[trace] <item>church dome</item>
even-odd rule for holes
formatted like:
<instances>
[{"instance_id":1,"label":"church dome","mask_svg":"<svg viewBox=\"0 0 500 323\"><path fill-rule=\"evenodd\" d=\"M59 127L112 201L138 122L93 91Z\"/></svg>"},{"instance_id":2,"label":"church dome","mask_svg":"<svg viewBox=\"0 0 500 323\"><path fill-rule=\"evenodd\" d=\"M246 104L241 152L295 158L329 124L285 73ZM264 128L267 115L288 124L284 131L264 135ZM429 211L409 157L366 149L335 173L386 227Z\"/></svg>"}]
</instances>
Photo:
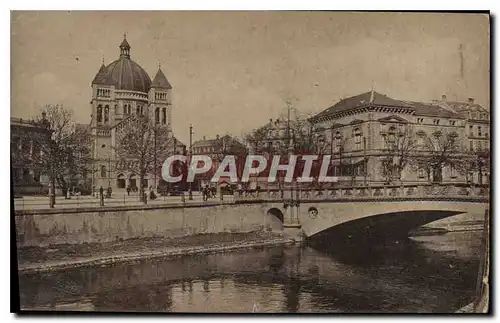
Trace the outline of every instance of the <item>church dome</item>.
<instances>
[{"instance_id":1,"label":"church dome","mask_svg":"<svg viewBox=\"0 0 500 323\"><path fill-rule=\"evenodd\" d=\"M120 46L120 57L116 60L107 66L106 66L104 70L101 69L96 76L93 83L98 84L115 85L116 90L126 90L144 92L148 92L152 82L146 71L137 63L130 59L130 46L125 38Z\"/></svg>"}]
</instances>

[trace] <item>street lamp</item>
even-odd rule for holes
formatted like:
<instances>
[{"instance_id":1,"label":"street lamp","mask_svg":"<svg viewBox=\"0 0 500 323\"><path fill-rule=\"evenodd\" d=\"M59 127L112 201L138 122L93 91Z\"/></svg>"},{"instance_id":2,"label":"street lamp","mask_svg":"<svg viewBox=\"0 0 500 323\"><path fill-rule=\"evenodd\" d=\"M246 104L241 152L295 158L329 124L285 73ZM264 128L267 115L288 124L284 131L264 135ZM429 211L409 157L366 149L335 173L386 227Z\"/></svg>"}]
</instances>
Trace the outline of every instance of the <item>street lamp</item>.
<instances>
[{"instance_id":1,"label":"street lamp","mask_svg":"<svg viewBox=\"0 0 500 323\"><path fill-rule=\"evenodd\" d=\"M189 152L189 158L191 161L192 155L192 143L193 127L194 126L190 125L189 130L190 141ZM189 200L193 200L192 191L192 183L190 180L189 185Z\"/></svg>"}]
</instances>

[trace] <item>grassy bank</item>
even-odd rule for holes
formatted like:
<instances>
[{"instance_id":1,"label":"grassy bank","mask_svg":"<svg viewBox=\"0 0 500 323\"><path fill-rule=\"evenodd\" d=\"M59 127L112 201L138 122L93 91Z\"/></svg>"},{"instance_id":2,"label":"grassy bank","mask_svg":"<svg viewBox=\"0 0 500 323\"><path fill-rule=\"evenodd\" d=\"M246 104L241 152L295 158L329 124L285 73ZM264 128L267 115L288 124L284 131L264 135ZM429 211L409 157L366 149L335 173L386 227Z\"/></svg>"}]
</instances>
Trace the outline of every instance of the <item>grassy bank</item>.
<instances>
[{"instance_id":1,"label":"grassy bank","mask_svg":"<svg viewBox=\"0 0 500 323\"><path fill-rule=\"evenodd\" d=\"M20 272L36 272L84 266L100 265L139 259L158 257L180 256L189 254L224 251L266 245L284 243L282 235L276 233L259 231L261 232L200 234L176 238L168 238L158 237L133 239L104 243L92 243L55 245L46 247L26 247L17 249L18 267Z\"/></svg>"}]
</instances>

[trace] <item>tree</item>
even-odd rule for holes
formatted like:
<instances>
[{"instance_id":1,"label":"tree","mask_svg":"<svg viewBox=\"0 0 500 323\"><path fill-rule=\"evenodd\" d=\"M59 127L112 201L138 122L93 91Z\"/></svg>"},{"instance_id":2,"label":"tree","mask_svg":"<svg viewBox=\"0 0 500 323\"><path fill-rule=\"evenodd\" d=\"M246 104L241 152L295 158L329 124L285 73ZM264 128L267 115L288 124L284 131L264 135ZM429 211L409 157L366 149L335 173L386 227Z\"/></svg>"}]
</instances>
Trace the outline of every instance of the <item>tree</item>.
<instances>
[{"instance_id":1,"label":"tree","mask_svg":"<svg viewBox=\"0 0 500 323\"><path fill-rule=\"evenodd\" d=\"M441 131L436 131L430 136L425 136L423 145L420 148L418 154L413 157L414 163L417 167L424 168L427 172L429 180L431 180L431 173L433 182L438 182L442 181L442 170L444 166L449 166L462 174L467 167L465 165L466 161L463 150L460 145L458 138L459 138L458 134L454 132L448 133L444 133Z\"/></svg>"},{"instance_id":2,"label":"tree","mask_svg":"<svg viewBox=\"0 0 500 323\"><path fill-rule=\"evenodd\" d=\"M471 151L463 157L460 167L459 171L467 175L468 176L471 172L475 173L476 171L478 174L478 184L483 186L483 177L486 172L489 172L490 166L490 150L487 148L483 149L478 149Z\"/></svg>"},{"instance_id":3,"label":"tree","mask_svg":"<svg viewBox=\"0 0 500 323\"><path fill-rule=\"evenodd\" d=\"M412 156L417 148L417 142L410 128L405 125L404 129L395 129L401 127L391 127L387 135L383 136L385 145L384 152L384 156L381 162L381 174L389 184L395 180L401 180L401 176L403 171L410 163L412 159Z\"/></svg>"},{"instance_id":4,"label":"tree","mask_svg":"<svg viewBox=\"0 0 500 323\"><path fill-rule=\"evenodd\" d=\"M75 127L72 111L65 108L61 105L47 105L42 110L42 115L37 117L37 122L50 130L51 134L50 138L34 138L35 142L40 148L40 155L36 158L39 158L43 173L49 176L50 180L52 195L55 196L56 181L62 189L65 196L68 188L73 180L78 176L84 177L90 170L91 161L90 144L90 133L83 129ZM55 199L51 198L50 206L53 207Z\"/></svg>"},{"instance_id":5,"label":"tree","mask_svg":"<svg viewBox=\"0 0 500 323\"><path fill-rule=\"evenodd\" d=\"M154 120L148 115L133 115L126 119L117 127L116 134L116 143L113 148L115 152L117 162L116 165L117 170L126 171L139 175L139 191L141 200L143 200L144 192L143 184L147 174L159 174L158 170L165 159L170 155L175 139L171 136L166 128L155 125Z\"/></svg>"}]
</instances>

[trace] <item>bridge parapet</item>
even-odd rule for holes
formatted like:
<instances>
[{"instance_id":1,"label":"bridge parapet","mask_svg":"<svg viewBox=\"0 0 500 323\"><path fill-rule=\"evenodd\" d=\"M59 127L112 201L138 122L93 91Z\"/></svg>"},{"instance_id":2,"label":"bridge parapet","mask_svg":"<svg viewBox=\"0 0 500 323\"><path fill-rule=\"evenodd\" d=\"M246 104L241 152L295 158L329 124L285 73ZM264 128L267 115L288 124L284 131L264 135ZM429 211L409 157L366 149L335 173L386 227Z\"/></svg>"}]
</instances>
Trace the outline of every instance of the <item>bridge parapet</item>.
<instances>
[{"instance_id":1,"label":"bridge parapet","mask_svg":"<svg viewBox=\"0 0 500 323\"><path fill-rule=\"evenodd\" d=\"M256 201L284 201L293 199L299 201L319 201L323 200L327 201L380 200L380 199L387 200L412 200L427 199L467 201L474 200L485 201L489 199L489 187L485 186L471 186L452 184L405 184L397 186L344 187L321 189L299 189L295 190L285 189L275 189L256 191L236 191L234 195L234 202L241 203Z\"/></svg>"}]
</instances>

